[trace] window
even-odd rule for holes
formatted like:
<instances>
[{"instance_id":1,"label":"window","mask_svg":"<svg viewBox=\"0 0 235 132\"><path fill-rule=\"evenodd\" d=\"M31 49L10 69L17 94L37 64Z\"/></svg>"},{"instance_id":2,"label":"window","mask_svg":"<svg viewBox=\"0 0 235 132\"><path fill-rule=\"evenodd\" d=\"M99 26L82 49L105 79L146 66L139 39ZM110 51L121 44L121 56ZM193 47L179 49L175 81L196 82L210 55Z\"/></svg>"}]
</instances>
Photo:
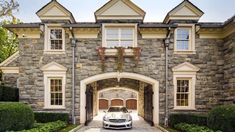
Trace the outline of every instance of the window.
<instances>
[{"instance_id":1,"label":"window","mask_svg":"<svg viewBox=\"0 0 235 132\"><path fill-rule=\"evenodd\" d=\"M62 79L50 79L50 96L51 94L50 99L51 105L61 105L59 106L63 105L63 99L62 84Z\"/></svg>"},{"instance_id":2,"label":"window","mask_svg":"<svg viewBox=\"0 0 235 132\"><path fill-rule=\"evenodd\" d=\"M104 24L103 29L103 47L113 48L116 47L126 47L124 48L132 47L136 47L137 43L136 45L137 38L136 24L127 24L129 25L121 24Z\"/></svg>"},{"instance_id":3,"label":"window","mask_svg":"<svg viewBox=\"0 0 235 132\"><path fill-rule=\"evenodd\" d=\"M177 50L183 50L181 51L185 50L189 50L189 29L177 29L177 41L176 46Z\"/></svg>"},{"instance_id":4,"label":"window","mask_svg":"<svg viewBox=\"0 0 235 132\"><path fill-rule=\"evenodd\" d=\"M45 41L43 42L45 42L44 47L44 53L52 54L65 53L64 50L65 52L65 32L63 28L60 28L61 25L55 24L56 25L50 24L46 24L45 27L45 38L44 36Z\"/></svg>"},{"instance_id":5,"label":"window","mask_svg":"<svg viewBox=\"0 0 235 132\"><path fill-rule=\"evenodd\" d=\"M200 69L197 67L188 62L184 62L184 63L178 65L172 68L173 74L174 93L174 109L179 110L195 110L195 92L196 78L196 74Z\"/></svg>"},{"instance_id":6,"label":"window","mask_svg":"<svg viewBox=\"0 0 235 132\"><path fill-rule=\"evenodd\" d=\"M43 72L44 76L44 109L65 109L65 90L66 78L66 74L67 68L55 62L52 62L40 68Z\"/></svg>"},{"instance_id":7,"label":"window","mask_svg":"<svg viewBox=\"0 0 235 132\"><path fill-rule=\"evenodd\" d=\"M50 29L50 49L53 50L62 50L63 48L63 42L62 33L62 29Z\"/></svg>"},{"instance_id":8,"label":"window","mask_svg":"<svg viewBox=\"0 0 235 132\"><path fill-rule=\"evenodd\" d=\"M190 24L179 24L178 26L180 27L176 28L175 33L175 40L174 49L175 53L184 54L195 54L195 30L194 25Z\"/></svg>"},{"instance_id":9,"label":"window","mask_svg":"<svg viewBox=\"0 0 235 132\"><path fill-rule=\"evenodd\" d=\"M188 106L189 104L189 80L177 80L177 84L176 99L176 105L179 106Z\"/></svg>"}]
</instances>

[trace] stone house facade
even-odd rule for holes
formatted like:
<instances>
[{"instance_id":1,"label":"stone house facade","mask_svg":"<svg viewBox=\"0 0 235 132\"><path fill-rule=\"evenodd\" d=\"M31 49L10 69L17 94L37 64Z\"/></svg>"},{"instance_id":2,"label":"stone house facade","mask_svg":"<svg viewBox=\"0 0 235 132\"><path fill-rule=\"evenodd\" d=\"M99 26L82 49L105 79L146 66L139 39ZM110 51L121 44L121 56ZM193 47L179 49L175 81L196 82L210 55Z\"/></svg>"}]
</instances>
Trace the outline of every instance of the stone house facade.
<instances>
[{"instance_id":1,"label":"stone house facade","mask_svg":"<svg viewBox=\"0 0 235 132\"><path fill-rule=\"evenodd\" d=\"M185 0L168 13L163 22L143 22L145 14L145 12L129 0L111 0L95 12L96 22L76 22L71 12L55 0L52 0L36 13L42 21L39 23L25 23L13 25L4 25L8 30L18 35L19 41L19 51L0 64L0 67L3 73L3 80L6 85L17 86L20 92L20 101L27 103L36 111L53 112L61 112L70 113L72 123L85 123L95 115L97 114L100 96L98 95L99 91L116 87L137 92L137 110L139 115L143 117L148 121L155 125L167 123L169 114L178 112L187 113L203 113L218 105L234 103L235 99L235 17L232 17L225 22L221 23L217 22L213 23L199 22L200 17L205 13L188 0ZM88 110L88 105L91 110Z\"/></svg>"}]
</instances>

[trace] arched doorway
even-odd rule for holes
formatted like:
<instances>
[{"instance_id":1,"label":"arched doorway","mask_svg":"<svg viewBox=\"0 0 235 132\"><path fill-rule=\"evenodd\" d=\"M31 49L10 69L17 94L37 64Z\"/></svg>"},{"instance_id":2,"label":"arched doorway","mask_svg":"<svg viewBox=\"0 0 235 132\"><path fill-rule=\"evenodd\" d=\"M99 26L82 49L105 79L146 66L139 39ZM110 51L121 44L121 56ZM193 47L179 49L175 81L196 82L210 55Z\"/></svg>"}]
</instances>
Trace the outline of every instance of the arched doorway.
<instances>
[{"instance_id":1,"label":"arched doorway","mask_svg":"<svg viewBox=\"0 0 235 132\"><path fill-rule=\"evenodd\" d=\"M121 73L117 72L113 72L109 73L106 73L93 76L83 80L80 83L80 123L83 124L86 122L86 95L85 93L87 85L88 84L96 81L103 80L111 78L116 78L119 80L123 78L130 79L138 80L146 83L151 84L152 89L154 94L152 96L152 108L155 108L151 111L153 112L152 117L152 122L157 125L159 124L159 85L158 81L149 77L142 75L134 73L130 73L124 72Z\"/></svg>"}]
</instances>

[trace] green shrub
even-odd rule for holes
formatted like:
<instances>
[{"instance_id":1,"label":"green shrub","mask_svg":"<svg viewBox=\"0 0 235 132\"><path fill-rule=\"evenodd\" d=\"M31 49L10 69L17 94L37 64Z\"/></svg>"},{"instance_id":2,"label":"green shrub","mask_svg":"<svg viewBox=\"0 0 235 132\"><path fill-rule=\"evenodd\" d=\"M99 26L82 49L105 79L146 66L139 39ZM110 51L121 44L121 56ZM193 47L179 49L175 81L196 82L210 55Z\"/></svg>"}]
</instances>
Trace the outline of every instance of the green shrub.
<instances>
[{"instance_id":1,"label":"green shrub","mask_svg":"<svg viewBox=\"0 0 235 132\"><path fill-rule=\"evenodd\" d=\"M175 114L171 114L169 120L169 124L171 127L175 127L173 126L180 123L197 124L195 125L206 126L207 124L207 115L203 115L189 114L184 114L179 113Z\"/></svg>"},{"instance_id":2,"label":"green shrub","mask_svg":"<svg viewBox=\"0 0 235 132\"><path fill-rule=\"evenodd\" d=\"M1 85L0 86L0 101L14 102L18 102L19 100L19 90L18 88L14 88Z\"/></svg>"},{"instance_id":3,"label":"green shrub","mask_svg":"<svg viewBox=\"0 0 235 132\"><path fill-rule=\"evenodd\" d=\"M19 132L55 132L62 129L66 127L67 124L65 122L61 121L57 121L55 122L51 122L43 124L38 125L37 127L29 130L24 130Z\"/></svg>"},{"instance_id":4,"label":"green shrub","mask_svg":"<svg viewBox=\"0 0 235 132\"><path fill-rule=\"evenodd\" d=\"M1 85L0 86L0 101L9 101L14 102L12 101L16 102L19 101L19 90L16 88L9 87Z\"/></svg>"},{"instance_id":5,"label":"green shrub","mask_svg":"<svg viewBox=\"0 0 235 132\"><path fill-rule=\"evenodd\" d=\"M34 115L32 109L28 106L24 104L20 103L13 103L7 102L3 103L4 102L0 103L0 131L13 130L19 130L28 129L32 127L34 122Z\"/></svg>"},{"instance_id":6,"label":"green shrub","mask_svg":"<svg viewBox=\"0 0 235 132\"><path fill-rule=\"evenodd\" d=\"M178 130L182 132L214 132L214 131L208 128L209 127L195 125L195 124L180 123L178 125L177 123L174 127ZM217 132L219 132L218 130Z\"/></svg>"},{"instance_id":7,"label":"green shrub","mask_svg":"<svg viewBox=\"0 0 235 132\"><path fill-rule=\"evenodd\" d=\"M225 106L220 106L213 109L209 112L208 121L208 127L209 127L214 130L222 130L224 132L235 132L235 105L223 105Z\"/></svg>"},{"instance_id":8,"label":"green shrub","mask_svg":"<svg viewBox=\"0 0 235 132\"><path fill-rule=\"evenodd\" d=\"M58 121L58 120L63 121L67 123L69 122L69 114L67 113L53 113L39 112L35 112L34 114L36 122L43 123Z\"/></svg>"}]
</instances>

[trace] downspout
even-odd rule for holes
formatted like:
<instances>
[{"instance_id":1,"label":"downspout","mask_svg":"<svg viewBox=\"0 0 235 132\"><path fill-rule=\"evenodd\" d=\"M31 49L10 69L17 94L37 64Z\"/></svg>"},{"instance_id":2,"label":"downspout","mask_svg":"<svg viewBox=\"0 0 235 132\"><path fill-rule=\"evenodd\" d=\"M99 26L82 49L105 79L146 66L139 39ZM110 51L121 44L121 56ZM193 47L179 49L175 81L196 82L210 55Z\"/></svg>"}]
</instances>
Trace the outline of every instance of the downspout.
<instances>
[{"instance_id":1,"label":"downspout","mask_svg":"<svg viewBox=\"0 0 235 132\"><path fill-rule=\"evenodd\" d=\"M72 27L69 28L69 29L71 33L72 37L71 43L72 51L72 123L75 124L76 124L75 111L75 53L76 43L76 39L75 39Z\"/></svg>"},{"instance_id":2,"label":"downspout","mask_svg":"<svg viewBox=\"0 0 235 132\"><path fill-rule=\"evenodd\" d=\"M166 102L165 107L165 115L164 124L167 128L168 127L169 117L168 102L168 49L170 44L171 30L173 28L169 27L168 30L166 39L164 40L165 52L165 104Z\"/></svg>"}]
</instances>

